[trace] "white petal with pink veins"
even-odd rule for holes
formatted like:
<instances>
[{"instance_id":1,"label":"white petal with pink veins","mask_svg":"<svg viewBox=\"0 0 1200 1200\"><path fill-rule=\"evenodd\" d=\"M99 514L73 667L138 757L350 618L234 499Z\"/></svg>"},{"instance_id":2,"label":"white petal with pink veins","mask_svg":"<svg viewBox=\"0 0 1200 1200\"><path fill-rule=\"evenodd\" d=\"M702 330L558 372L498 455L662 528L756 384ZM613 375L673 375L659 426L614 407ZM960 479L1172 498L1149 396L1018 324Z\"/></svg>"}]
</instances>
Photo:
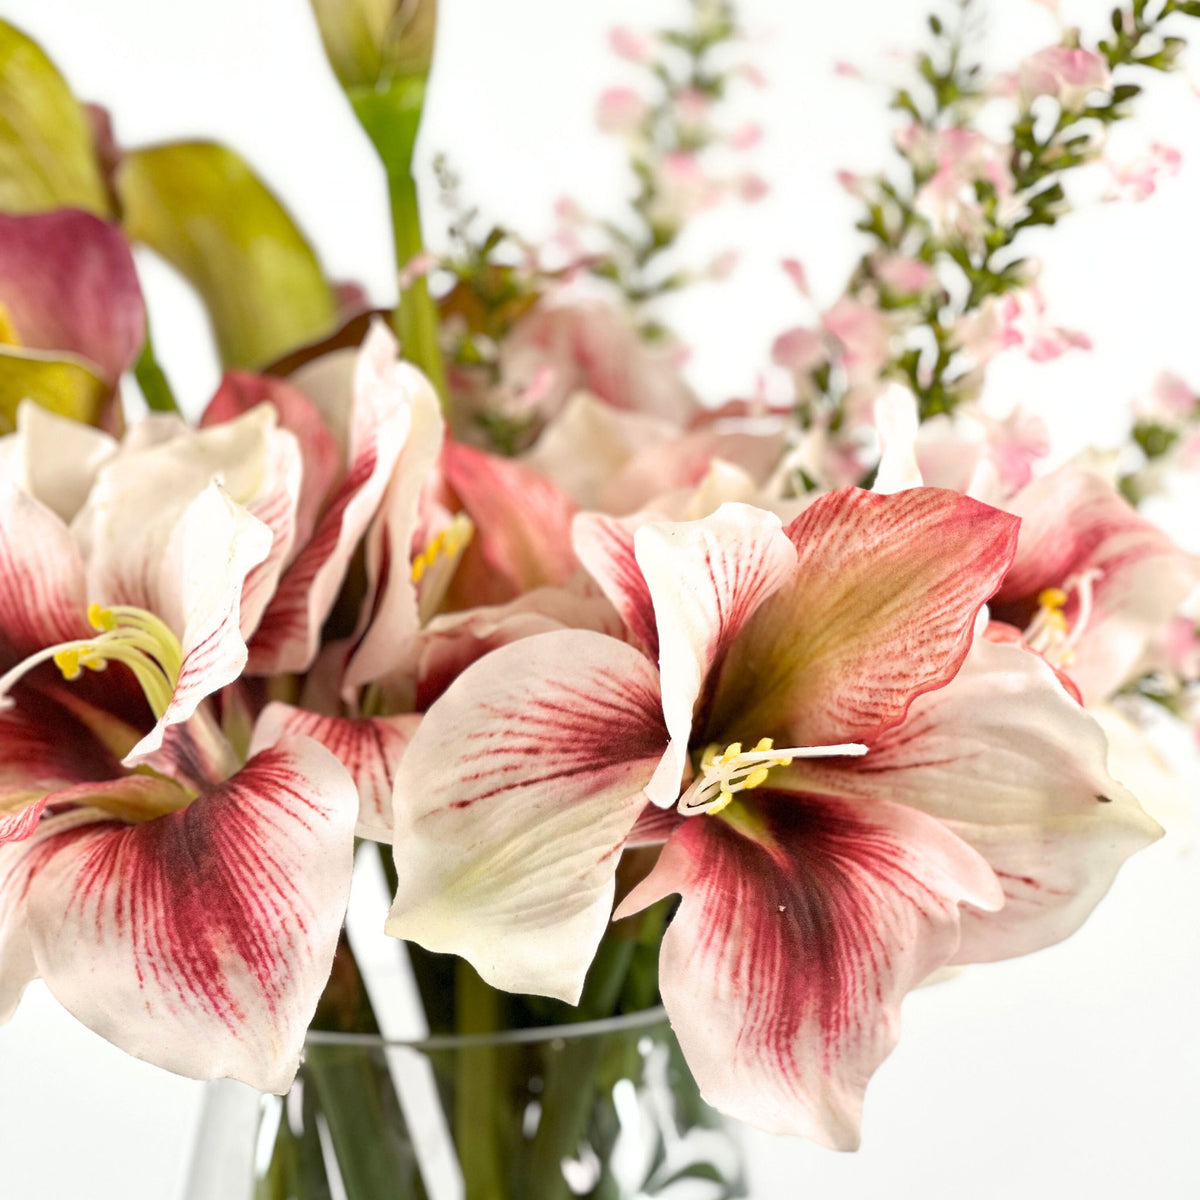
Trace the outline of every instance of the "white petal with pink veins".
<instances>
[{"instance_id":1,"label":"white petal with pink veins","mask_svg":"<svg viewBox=\"0 0 1200 1200\"><path fill-rule=\"evenodd\" d=\"M134 1056L194 1078L233 1077L266 1091L286 1092L297 1067L305 1033L329 973L349 891L357 799L352 782L330 753L307 739L295 738L259 755L229 781L181 811L134 825L90 818L86 812L44 823L34 838L5 850L0 858L0 942L7 952L0 980L0 1011L32 963L58 1000L85 1024Z\"/></svg>"},{"instance_id":2,"label":"white petal with pink veins","mask_svg":"<svg viewBox=\"0 0 1200 1200\"><path fill-rule=\"evenodd\" d=\"M758 606L795 575L797 556L776 515L748 505L725 504L709 517L691 523L643 525L635 535L636 558L653 599L657 625L664 714L682 771L692 730L693 714L711 670Z\"/></svg>"},{"instance_id":3,"label":"white petal with pink veins","mask_svg":"<svg viewBox=\"0 0 1200 1200\"><path fill-rule=\"evenodd\" d=\"M189 505L163 546L145 545L147 590L131 602L162 616L179 634L183 662L167 709L124 761L132 766L161 745L163 729L190 717L202 699L239 677L246 663L247 651L240 630L240 604L243 585L252 568L265 559L270 549L271 531L234 501L216 484L212 484Z\"/></svg>"},{"instance_id":4,"label":"white petal with pink veins","mask_svg":"<svg viewBox=\"0 0 1200 1200\"><path fill-rule=\"evenodd\" d=\"M660 771L667 740L653 665L626 643L591 632L567 630L534 636L495 650L468 668L427 713L401 762L395 786L395 851L399 888L387 925L388 933L467 958L488 982L507 990L546 994L576 1003L588 965L611 915L616 863L625 838L645 804L644 790L672 786Z\"/></svg>"},{"instance_id":5,"label":"white petal with pink veins","mask_svg":"<svg viewBox=\"0 0 1200 1200\"><path fill-rule=\"evenodd\" d=\"M863 1091L871 1075L896 1044L901 998L954 955L959 943L959 903L992 909L1002 901L996 881L983 859L936 821L902 806L760 792L733 816L686 819L670 837L655 868L618 908L618 918L675 892L683 899L661 943L660 984L668 1015L704 1097L715 1107L770 1132L810 1137L836 1149L854 1149L858 1142Z\"/></svg>"},{"instance_id":6,"label":"white petal with pink veins","mask_svg":"<svg viewBox=\"0 0 1200 1200\"><path fill-rule=\"evenodd\" d=\"M1153 841L1160 831L1127 791L1109 775L1107 742L1097 723L1065 692L1046 663L1028 650L977 639L962 669L948 685L916 699L904 723L883 733L861 761L801 761L778 776L794 787L906 804L937 817L980 851L998 873L1008 898L1002 912L971 918L965 929L962 962L1024 954L1062 939L1075 930L1107 890L1119 866L1132 853Z\"/></svg>"},{"instance_id":7,"label":"white petal with pink veins","mask_svg":"<svg viewBox=\"0 0 1200 1200\"><path fill-rule=\"evenodd\" d=\"M380 322L374 324L354 362L352 396L344 398L323 373L306 372L307 387L298 375L294 380L318 405L336 437L345 437L346 469L310 539L286 570L251 645L250 669L265 674L308 669L317 653L321 627L333 606L353 554L376 513L412 426L408 378L398 367L395 341ZM346 428L337 428L341 404L349 404ZM321 368L340 378L338 364ZM324 395L323 383L330 383L329 395Z\"/></svg>"},{"instance_id":8,"label":"white petal with pink veins","mask_svg":"<svg viewBox=\"0 0 1200 1200\"><path fill-rule=\"evenodd\" d=\"M411 427L386 492L366 537L368 592L363 605L362 636L346 668L345 686L352 689L383 676L400 664L411 651L407 645L420 627L417 587L412 578L411 556L420 514L420 497L436 464L442 446L444 427L439 401L429 381L411 365L401 362L395 369L410 406Z\"/></svg>"},{"instance_id":9,"label":"white petal with pink veins","mask_svg":"<svg viewBox=\"0 0 1200 1200\"><path fill-rule=\"evenodd\" d=\"M290 734L299 734L312 738L334 754L354 779L359 795L359 814L355 832L358 837L390 843L392 839L392 796L396 771L403 753L422 718L420 714L401 714L383 717L354 719L323 715L277 702L267 705L256 724L250 748L251 755L268 747Z\"/></svg>"}]
</instances>

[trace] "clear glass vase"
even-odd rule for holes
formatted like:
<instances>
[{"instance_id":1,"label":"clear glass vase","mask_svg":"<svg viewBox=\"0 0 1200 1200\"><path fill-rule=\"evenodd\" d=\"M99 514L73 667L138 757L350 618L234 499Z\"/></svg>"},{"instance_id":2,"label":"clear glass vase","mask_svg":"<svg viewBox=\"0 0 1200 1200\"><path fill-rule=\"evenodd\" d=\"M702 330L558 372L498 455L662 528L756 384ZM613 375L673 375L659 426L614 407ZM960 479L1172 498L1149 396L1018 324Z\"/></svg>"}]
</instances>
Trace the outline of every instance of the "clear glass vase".
<instances>
[{"instance_id":1,"label":"clear glass vase","mask_svg":"<svg viewBox=\"0 0 1200 1200\"><path fill-rule=\"evenodd\" d=\"M733 1134L700 1097L661 1008L600 1021L467 1036L434 1036L419 1042L391 1042L370 1035L310 1033L300 1075L286 1097L264 1096L233 1083L210 1084L184 1200L566 1200L578 1196L604 1200L724 1200L745 1195L739 1150Z\"/></svg>"}]
</instances>

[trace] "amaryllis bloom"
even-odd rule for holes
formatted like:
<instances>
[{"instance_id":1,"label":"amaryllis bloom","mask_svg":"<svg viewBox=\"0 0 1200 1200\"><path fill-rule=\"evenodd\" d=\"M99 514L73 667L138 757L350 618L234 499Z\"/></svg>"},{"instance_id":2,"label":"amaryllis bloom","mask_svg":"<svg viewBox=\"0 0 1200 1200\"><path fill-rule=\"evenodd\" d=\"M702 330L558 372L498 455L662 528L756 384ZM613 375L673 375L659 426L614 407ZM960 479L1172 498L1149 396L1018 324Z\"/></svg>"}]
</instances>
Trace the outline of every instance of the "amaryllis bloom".
<instances>
[{"instance_id":1,"label":"amaryllis bloom","mask_svg":"<svg viewBox=\"0 0 1200 1200\"><path fill-rule=\"evenodd\" d=\"M242 768L214 722L207 697L236 678L246 661L245 633L265 604L272 569L272 527L251 513L258 503L270 514L285 509L300 467L295 440L275 428L271 410L260 410L219 429L178 437L171 421L134 427L119 447L104 435L25 405L18 414L19 432L0 443L0 607L6 615L0 635L0 745L0 989L0 1019L11 1015L27 982L39 976L73 1015L127 1051L167 1068L203 1078L230 1075L268 1090L286 1090L295 1071L304 1034L328 974L349 889L357 800L351 778L326 750L302 738L267 748Z\"/></svg>"},{"instance_id":2,"label":"amaryllis bloom","mask_svg":"<svg viewBox=\"0 0 1200 1200\"><path fill-rule=\"evenodd\" d=\"M1023 631L1030 645L1073 679L1087 705L1098 704L1111 697L1131 676L1165 624L1173 617L1200 577L1200 565L1126 502L1105 479L1070 465L1031 483L1005 505L1022 520L1016 557L992 604L992 617Z\"/></svg>"},{"instance_id":3,"label":"amaryllis bloom","mask_svg":"<svg viewBox=\"0 0 1200 1200\"><path fill-rule=\"evenodd\" d=\"M1082 47L1054 45L1037 52L1025 60L1018 69L1017 82L1019 92L1024 102L1028 103L1039 96L1048 95L1056 99L1064 110L1072 111L1083 107L1091 93L1111 87L1111 76L1107 62L1101 54Z\"/></svg>"},{"instance_id":4,"label":"amaryllis bloom","mask_svg":"<svg viewBox=\"0 0 1200 1200\"><path fill-rule=\"evenodd\" d=\"M202 420L213 430L264 403L276 409L281 426L296 438L302 457L304 486L300 494L294 538L283 548L280 575L250 645L249 672L257 674L306 671L317 654L321 628L334 605L352 557L370 528L388 521L405 525L404 537L412 538L417 494L426 480L443 432L437 401L429 383L413 366L398 360L396 340L380 321L373 322L361 348L336 351L309 362L286 381L239 372L228 373ZM368 540L372 595L378 586L379 533Z\"/></svg>"},{"instance_id":5,"label":"amaryllis bloom","mask_svg":"<svg viewBox=\"0 0 1200 1200\"><path fill-rule=\"evenodd\" d=\"M29 397L65 415L88 423L100 419L122 373L133 364L145 336L144 308L130 247L119 229L85 211L67 209L21 216L0 215L0 433L12 430L18 402Z\"/></svg>"},{"instance_id":6,"label":"amaryllis bloom","mask_svg":"<svg viewBox=\"0 0 1200 1200\"><path fill-rule=\"evenodd\" d=\"M648 346L626 315L609 305L596 301L570 301L564 298L540 303L512 329L501 350L501 371L520 391L548 370L547 386L541 390L536 407L543 420L553 417L574 394L585 390L614 408L656 416L683 427L698 409L697 399L682 378L670 349Z\"/></svg>"},{"instance_id":7,"label":"amaryllis bloom","mask_svg":"<svg viewBox=\"0 0 1200 1200\"><path fill-rule=\"evenodd\" d=\"M1154 826L1106 772L1104 739L1040 658L1019 647L972 644L977 615L1014 555L1017 521L962 496L926 488L886 497L849 489L819 498L785 529L764 510L729 503L704 520L629 528L606 517L579 518L576 549L627 623L627 641L574 629L530 637L477 660L430 709L400 762L395 795L399 888L387 928L394 934L467 957L494 986L575 1000L612 905L616 859L651 801L654 818L641 824L667 838L656 868L617 909L622 916L673 892L683 901L663 941L660 978L663 1000L705 1096L720 1108L774 1131L804 1134L841 1148L855 1145L863 1085L894 1043L901 997L944 963L1017 954L1062 938L1082 920L1125 855L1154 836Z\"/></svg>"},{"instance_id":8,"label":"amaryllis bloom","mask_svg":"<svg viewBox=\"0 0 1200 1200\"><path fill-rule=\"evenodd\" d=\"M743 470L756 484L764 484L779 462L785 445L784 416L710 411L704 424L685 432L659 418L611 409L585 393L578 393L550 424L522 461L555 482L582 508L623 515L644 507L666 493L696 486L717 459Z\"/></svg>"}]
</instances>

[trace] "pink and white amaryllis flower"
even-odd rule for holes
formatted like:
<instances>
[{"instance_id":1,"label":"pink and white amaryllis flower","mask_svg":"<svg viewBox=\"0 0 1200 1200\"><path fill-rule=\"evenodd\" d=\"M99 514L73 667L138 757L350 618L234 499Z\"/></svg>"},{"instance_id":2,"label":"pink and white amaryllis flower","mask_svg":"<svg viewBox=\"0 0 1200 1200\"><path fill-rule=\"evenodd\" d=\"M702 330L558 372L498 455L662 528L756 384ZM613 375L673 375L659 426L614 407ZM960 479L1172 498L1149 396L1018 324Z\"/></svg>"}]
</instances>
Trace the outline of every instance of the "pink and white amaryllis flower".
<instances>
[{"instance_id":1,"label":"pink and white amaryllis flower","mask_svg":"<svg viewBox=\"0 0 1200 1200\"><path fill-rule=\"evenodd\" d=\"M262 409L221 430L176 437L172 425L158 423L148 445L136 426L123 444L26 404L19 410L19 431L0 442L0 605L7 616L0 637L0 696L20 708L27 697L66 685L70 694L135 726L140 735L121 752L128 766L143 761L160 748L166 729L188 719L203 699L238 677L247 660L245 637L264 608L279 563L271 556L274 533L286 538L289 506L294 509L299 470L295 440L275 428L270 410ZM271 518L271 525L253 515L256 508Z\"/></svg>"},{"instance_id":2,"label":"pink and white amaryllis flower","mask_svg":"<svg viewBox=\"0 0 1200 1200\"><path fill-rule=\"evenodd\" d=\"M17 433L0 443L0 670L0 748L0 1018L10 1016L26 983L38 976L76 1017L126 1050L157 1064L202 1078L231 1075L265 1089L286 1090L331 963L349 885L356 800L352 782L331 754L309 741L293 739L267 749L240 770L207 711L207 697L236 678L247 659L243 628L266 601L254 578L271 562L272 529L231 496L284 512L299 470L295 440L277 430L267 408L208 432L175 436L170 421L133 429L125 444L25 405Z\"/></svg>"},{"instance_id":3,"label":"pink and white amaryllis flower","mask_svg":"<svg viewBox=\"0 0 1200 1200\"><path fill-rule=\"evenodd\" d=\"M441 435L441 422L432 388L418 370L398 359L396 341L381 322L375 321L361 348L333 352L310 362L285 382L237 373L227 376L203 420L214 428L265 400L275 407L282 426L298 439L306 475L293 549L289 543L279 579L250 644L249 671L258 674L306 671L318 651L320 630L339 593L352 557L382 508L390 504L412 509ZM369 551L372 589L377 585L377 568ZM420 459L420 465L399 466L404 459Z\"/></svg>"},{"instance_id":4,"label":"pink and white amaryllis flower","mask_svg":"<svg viewBox=\"0 0 1200 1200\"><path fill-rule=\"evenodd\" d=\"M1023 631L1028 643L1071 677L1087 705L1103 703L1124 685L1200 578L1200 565L1128 504L1107 481L1088 471L1069 466L1031 483L1005 505L1022 520L1016 557L991 606L993 618Z\"/></svg>"},{"instance_id":5,"label":"pink and white amaryllis flower","mask_svg":"<svg viewBox=\"0 0 1200 1200\"><path fill-rule=\"evenodd\" d=\"M628 528L608 517L579 518L576 549L625 619L634 645L586 631L549 632L497 650L468 668L429 711L402 760L396 785L398 891L388 931L468 958L493 985L575 999L610 910L615 864L648 799L665 811L652 824L672 829L656 868L618 909L624 915L675 891L684 901L662 944L661 989L685 1052L709 1101L766 1128L854 1146L864 1083L893 1045L902 995L955 956L992 957L1055 941L1081 920L1123 856L1150 836L1135 803L1104 772L1104 740L1035 654L993 646L966 668L976 616L1012 561L1017 521L962 496L926 488L886 497L848 489L819 498L784 530L770 513L734 503L699 521ZM1023 895L1011 922L999 913L1009 876Z\"/></svg>"}]
</instances>

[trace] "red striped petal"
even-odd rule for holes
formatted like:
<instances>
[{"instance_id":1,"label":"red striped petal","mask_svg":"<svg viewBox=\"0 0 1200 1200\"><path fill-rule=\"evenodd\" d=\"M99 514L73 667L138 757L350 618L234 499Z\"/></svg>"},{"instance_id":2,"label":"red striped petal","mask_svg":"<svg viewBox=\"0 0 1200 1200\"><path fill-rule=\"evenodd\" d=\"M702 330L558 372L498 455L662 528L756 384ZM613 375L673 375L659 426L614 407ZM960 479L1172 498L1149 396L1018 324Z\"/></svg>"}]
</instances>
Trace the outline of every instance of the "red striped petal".
<instances>
[{"instance_id":1,"label":"red striped petal","mask_svg":"<svg viewBox=\"0 0 1200 1200\"><path fill-rule=\"evenodd\" d=\"M495 987L577 1000L586 970L610 916L618 852L646 801L643 789L678 785L659 779L666 741L654 668L628 644L586 630L544 633L497 649L469 667L426 714L399 766L395 790L395 853L400 883L387 930L438 951L461 954Z\"/></svg>"},{"instance_id":2,"label":"red striped petal","mask_svg":"<svg viewBox=\"0 0 1200 1200\"><path fill-rule=\"evenodd\" d=\"M279 703L272 703L265 708L256 725L251 746L251 754L270 746L289 734L302 734L318 742L335 755L352 777L358 790L360 808L355 836L390 843L392 839L392 795L396 771L403 753L422 718L419 714L403 714L379 718L350 719L324 715Z\"/></svg>"},{"instance_id":3,"label":"red striped petal","mask_svg":"<svg viewBox=\"0 0 1200 1200\"><path fill-rule=\"evenodd\" d=\"M266 1091L286 1091L296 1068L303 1038L330 969L351 880L356 795L350 779L327 751L306 739L293 739L255 757L238 775L180 812L134 825L91 819L85 814L44 822L34 838L6 849L0 859L0 945L6 956L0 975L0 1010L29 976L30 958L54 995L82 1022L135 1056L194 1078L234 1077Z\"/></svg>"},{"instance_id":4,"label":"red striped petal","mask_svg":"<svg viewBox=\"0 0 1200 1200\"><path fill-rule=\"evenodd\" d=\"M857 1146L863 1087L896 1042L902 996L953 956L959 944L959 903L995 908L1001 900L995 878L978 855L933 819L900 806L756 791L752 802L724 810L734 819L702 817L685 820L667 843L655 868L617 910L622 917L673 892L683 899L661 944L661 992L681 1047L707 1101L729 1114L772 1132L806 1136L842 1150Z\"/></svg>"},{"instance_id":5,"label":"red striped petal","mask_svg":"<svg viewBox=\"0 0 1200 1200\"><path fill-rule=\"evenodd\" d=\"M728 740L774 736L792 746L871 741L886 727L900 722L915 697L945 684L957 672L970 646L976 614L1003 578L1014 553L1018 523L1014 517L947 490L920 488L884 496L850 488L822 496L800 514L787 530L800 559L793 582L763 603L730 647L716 694L709 727Z\"/></svg>"}]
</instances>

